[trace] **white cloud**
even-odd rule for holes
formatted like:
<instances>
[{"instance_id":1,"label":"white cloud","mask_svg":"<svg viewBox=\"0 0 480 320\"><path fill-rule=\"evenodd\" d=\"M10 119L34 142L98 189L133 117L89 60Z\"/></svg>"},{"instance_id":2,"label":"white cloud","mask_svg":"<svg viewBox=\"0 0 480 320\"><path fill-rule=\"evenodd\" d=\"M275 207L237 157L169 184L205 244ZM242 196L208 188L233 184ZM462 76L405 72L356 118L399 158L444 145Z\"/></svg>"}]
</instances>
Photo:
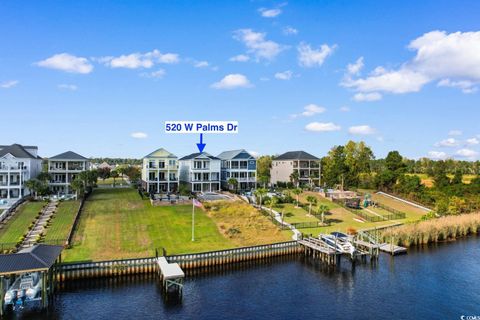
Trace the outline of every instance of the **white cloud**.
<instances>
[{"instance_id":1,"label":"white cloud","mask_svg":"<svg viewBox=\"0 0 480 320\"><path fill-rule=\"evenodd\" d=\"M283 33L286 35L294 35L298 34L298 30L290 26L286 26L288 27L283 28Z\"/></svg>"},{"instance_id":2,"label":"white cloud","mask_svg":"<svg viewBox=\"0 0 480 320\"><path fill-rule=\"evenodd\" d=\"M0 83L0 88L7 89L15 87L19 82L18 80L8 80L10 81L5 81Z\"/></svg>"},{"instance_id":3,"label":"white cloud","mask_svg":"<svg viewBox=\"0 0 480 320\"><path fill-rule=\"evenodd\" d=\"M275 58L281 51L286 48L273 41L265 39L266 33L256 32L251 29L241 29L234 32L234 39L242 42L247 47L247 51L255 56L257 60L263 59L267 60L271 60Z\"/></svg>"},{"instance_id":4,"label":"white cloud","mask_svg":"<svg viewBox=\"0 0 480 320\"><path fill-rule=\"evenodd\" d=\"M474 32L457 32L448 34L444 31L431 31L410 42L407 48L415 52L415 56L401 65L398 69L387 70L382 67L377 67L368 77L352 79L348 73L340 85L362 92L385 92L399 94L419 91L428 83L439 80L438 86L443 86L459 88L466 93L471 93L477 90L476 86L480 81L480 35L480 31Z\"/></svg>"},{"instance_id":5,"label":"white cloud","mask_svg":"<svg viewBox=\"0 0 480 320\"><path fill-rule=\"evenodd\" d=\"M347 65L347 71L349 75L358 75L364 66L364 61L363 63L364 58L362 57L361 57L357 59L355 63Z\"/></svg>"},{"instance_id":6,"label":"white cloud","mask_svg":"<svg viewBox=\"0 0 480 320\"><path fill-rule=\"evenodd\" d=\"M283 80L290 80L293 74L293 72L289 70L282 72L278 72L274 75L276 79Z\"/></svg>"},{"instance_id":7,"label":"white cloud","mask_svg":"<svg viewBox=\"0 0 480 320\"><path fill-rule=\"evenodd\" d=\"M448 135L453 136L457 136L462 135L462 131L458 130L453 130L449 131Z\"/></svg>"},{"instance_id":8,"label":"white cloud","mask_svg":"<svg viewBox=\"0 0 480 320\"><path fill-rule=\"evenodd\" d=\"M148 134L143 132L134 132L130 134L131 137L137 139L144 139L148 137Z\"/></svg>"},{"instance_id":9,"label":"white cloud","mask_svg":"<svg viewBox=\"0 0 480 320\"><path fill-rule=\"evenodd\" d=\"M272 18L276 17L282 13L281 9L277 8L272 9L260 8L258 10L262 17L268 18Z\"/></svg>"},{"instance_id":10,"label":"white cloud","mask_svg":"<svg viewBox=\"0 0 480 320\"><path fill-rule=\"evenodd\" d=\"M75 85L71 84L59 84L57 87L62 90L66 90L75 91L79 88Z\"/></svg>"},{"instance_id":11,"label":"white cloud","mask_svg":"<svg viewBox=\"0 0 480 320\"><path fill-rule=\"evenodd\" d=\"M352 110L347 106L342 106L341 108L340 106L340 111L343 112L348 112Z\"/></svg>"},{"instance_id":12,"label":"white cloud","mask_svg":"<svg viewBox=\"0 0 480 320\"><path fill-rule=\"evenodd\" d=\"M166 72L164 69L160 69L155 71L150 72L146 72L140 73L140 76L148 78L162 79L166 74Z\"/></svg>"},{"instance_id":13,"label":"white cloud","mask_svg":"<svg viewBox=\"0 0 480 320\"><path fill-rule=\"evenodd\" d=\"M250 57L246 55L242 54L241 54L234 56L229 59L229 61L236 62L244 62L249 61Z\"/></svg>"},{"instance_id":14,"label":"white cloud","mask_svg":"<svg viewBox=\"0 0 480 320\"><path fill-rule=\"evenodd\" d=\"M338 131L341 130L341 127L331 122L325 123L315 122L313 122L306 125L305 128L307 131L320 132Z\"/></svg>"},{"instance_id":15,"label":"white cloud","mask_svg":"<svg viewBox=\"0 0 480 320\"><path fill-rule=\"evenodd\" d=\"M450 138L443 140L435 144L436 147L455 147L459 145L458 141L454 138Z\"/></svg>"},{"instance_id":16,"label":"white cloud","mask_svg":"<svg viewBox=\"0 0 480 320\"><path fill-rule=\"evenodd\" d=\"M51 57L41 61L35 63L35 65L42 67L59 70L71 73L87 74L93 71L93 66L87 58L79 57L65 53L56 54Z\"/></svg>"},{"instance_id":17,"label":"white cloud","mask_svg":"<svg viewBox=\"0 0 480 320\"><path fill-rule=\"evenodd\" d=\"M208 61L197 61L199 62L195 62L194 67L198 68L202 68L210 66L209 65Z\"/></svg>"},{"instance_id":18,"label":"white cloud","mask_svg":"<svg viewBox=\"0 0 480 320\"><path fill-rule=\"evenodd\" d=\"M456 153L457 156L464 158L474 159L477 157L478 153L478 152L475 151L470 149L465 148L458 150Z\"/></svg>"},{"instance_id":19,"label":"white cloud","mask_svg":"<svg viewBox=\"0 0 480 320\"><path fill-rule=\"evenodd\" d=\"M474 137L473 138L467 139L466 142L467 145L476 145L480 144L480 140L478 138Z\"/></svg>"},{"instance_id":20,"label":"white cloud","mask_svg":"<svg viewBox=\"0 0 480 320\"><path fill-rule=\"evenodd\" d=\"M376 132L376 130L368 125L360 125L358 126L354 126L350 127L348 131L350 134L359 135L368 135L375 134Z\"/></svg>"},{"instance_id":21,"label":"white cloud","mask_svg":"<svg viewBox=\"0 0 480 320\"><path fill-rule=\"evenodd\" d=\"M377 92L367 93L363 93L359 92L361 93L357 93L353 96L353 100L359 102L372 101L376 101L381 100L382 96L382 95Z\"/></svg>"},{"instance_id":22,"label":"white cloud","mask_svg":"<svg viewBox=\"0 0 480 320\"><path fill-rule=\"evenodd\" d=\"M326 110L326 108L319 106L315 104L309 104L304 107L304 111L298 114L293 114L289 117L294 118L296 118L301 116L306 117L308 117L313 116L317 114L324 113Z\"/></svg>"},{"instance_id":23,"label":"white cloud","mask_svg":"<svg viewBox=\"0 0 480 320\"><path fill-rule=\"evenodd\" d=\"M299 43L301 44L297 47L298 53L298 57L299 65L303 67L318 67L322 65L327 57L333 53L337 45L330 46L326 44L321 45L318 49L313 49L309 44L303 43Z\"/></svg>"},{"instance_id":24,"label":"white cloud","mask_svg":"<svg viewBox=\"0 0 480 320\"><path fill-rule=\"evenodd\" d=\"M468 80L454 81L451 80L447 78L448 79L443 79L438 82L436 86L443 87L459 88L462 92L467 94L476 92L479 89L474 85L477 85L473 82Z\"/></svg>"},{"instance_id":25,"label":"white cloud","mask_svg":"<svg viewBox=\"0 0 480 320\"><path fill-rule=\"evenodd\" d=\"M439 151L429 151L428 154L428 158L435 160L443 160L447 158L448 156L445 152Z\"/></svg>"},{"instance_id":26,"label":"white cloud","mask_svg":"<svg viewBox=\"0 0 480 320\"><path fill-rule=\"evenodd\" d=\"M158 49L152 50L154 51L143 53L134 53L126 55L122 55L117 57L113 57L111 56L99 58L98 60L108 66L112 68L126 68L130 69L145 68L150 68L157 64L169 64L178 63L180 59L179 58L178 54L170 53L162 54Z\"/></svg>"},{"instance_id":27,"label":"white cloud","mask_svg":"<svg viewBox=\"0 0 480 320\"><path fill-rule=\"evenodd\" d=\"M219 81L211 85L212 88L217 89L228 89L243 88L247 88L252 86L247 77L241 74L229 74Z\"/></svg>"},{"instance_id":28,"label":"white cloud","mask_svg":"<svg viewBox=\"0 0 480 320\"><path fill-rule=\"evenodd\" d=\"M253 157L258 158L260 154L258 153L260 152L254 151L248 151Z\"/></svg>"}]
</instances>

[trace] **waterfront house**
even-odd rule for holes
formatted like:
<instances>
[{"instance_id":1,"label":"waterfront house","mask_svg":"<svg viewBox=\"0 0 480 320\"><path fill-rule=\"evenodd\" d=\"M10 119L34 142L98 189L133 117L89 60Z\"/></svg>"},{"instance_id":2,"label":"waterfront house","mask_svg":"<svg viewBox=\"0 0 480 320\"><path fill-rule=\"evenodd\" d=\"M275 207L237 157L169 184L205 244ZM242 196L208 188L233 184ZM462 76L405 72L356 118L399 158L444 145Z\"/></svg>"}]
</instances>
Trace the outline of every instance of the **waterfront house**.
<instances>
[{"instance_id":1,"label":"waterfront house","mask_svg":"<svg viewBox=\"0 0 480 320\"><path fill-rule=\"evenodd\" d=\"M90 169L90 160L81 155L71 151L68 151L49 158L47 168L48 172L51 176L49 183L49 188L52 193L60 195L69 195L74 193L70 186L71 183L79 173Z\"/></svg>"},{"instance_id":2,"label":"waterfront house","mask_svg":"<svg viewBox=\"0 0 480 320\"><path fill-rule=\"evenodd\" d=\"M163 148L160 148L149 154L143 158L142 171L142 186L147 192L156 194L160 193L175 192L178 190L178 157Z\"/></svg>"},{"instance_id":3,"label":"waterfront house","mask_svg":"<svg viewBox=\"0 0 480 320\"><path fill-rule=\"evenodd\" d=\"M1 145L0 148L0 200L5 204L10 204L31 193L25 186L25 182L36 177L41 172L42 166L42 158L38 156L38 146L23 146L19 144L13 144L9 146Z\"/></svg>"},{"instance_id":4,"label":"waterfront house","mask_svg":"<svg viewBox=\"0 0 480 320\"><path fill-rule=\"evenodd\" d=\"M276 157L272 161L272 166L270 171L271 177L271 184L276 185L279 183L286 183L291 182L291 176L293 172L298 172L298 185L320 185L320 159L304 151L290 151Z\"/></svg>"},{"instance_id":5,"label":"waterfront house","mask_svg":"<svg viewBox=\"0 0 480 320\"><path fill-rule=\"evenodd\" d=\"M192 192L207 192L220 190L220 176L221 160L205 152L200 153L194 153L179 159L180 183L187 185Z\"/></svg>"},{"instance_id":6,"label":"waterfront house","mask_svg":"<svg viewBox=\"0 0 480 320\"><path fill-rule=\"evenodd\" d=\"M221 161L221 185L223 189L230 189L228 182L229 179L233 178L237 181L238 185L233 188L239 191L247 191L256 188L256 158L243 149L241 150L235 150L223 152L217 156Z\"/></svg>"}]
</instances>

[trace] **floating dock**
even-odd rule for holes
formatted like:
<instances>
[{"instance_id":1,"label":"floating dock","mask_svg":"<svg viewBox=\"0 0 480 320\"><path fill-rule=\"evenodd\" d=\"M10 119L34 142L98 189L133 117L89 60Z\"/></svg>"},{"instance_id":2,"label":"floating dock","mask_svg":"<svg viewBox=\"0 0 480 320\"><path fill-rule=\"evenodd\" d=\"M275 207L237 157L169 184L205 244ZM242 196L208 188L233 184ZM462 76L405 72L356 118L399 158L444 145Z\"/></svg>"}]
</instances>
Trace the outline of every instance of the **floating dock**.
<instances>
[{"instance_id":1,"label":"floating dock","mask_svg":"<svg viewBox=\"0 0 480 320\"><path fill-rule=\"evenodd\" d=\"M407 253L407 248L391 244L384 243L384 244L379 245L379 249L384 252L390 253L392 255L403 254Z\"/></svg>"}]
</instances>

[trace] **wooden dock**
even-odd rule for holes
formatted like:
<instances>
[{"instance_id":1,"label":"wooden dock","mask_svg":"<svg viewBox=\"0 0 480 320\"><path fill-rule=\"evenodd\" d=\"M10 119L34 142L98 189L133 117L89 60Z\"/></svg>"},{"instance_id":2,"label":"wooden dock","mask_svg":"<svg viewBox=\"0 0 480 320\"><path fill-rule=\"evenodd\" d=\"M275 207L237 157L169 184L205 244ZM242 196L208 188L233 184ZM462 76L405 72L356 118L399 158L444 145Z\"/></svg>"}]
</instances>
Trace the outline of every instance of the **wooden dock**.
<instances>
[{"instance_id":1,"label":"wooden dock","mask_svg":"<svg viewBox=\"0 0 480 320\"><path fill-rule=\"evenodd\" d=\"M179 263L169 263L165 257L158 257L157 260L159 275L162 282L162 286L165 295L172 293L176 293L181 299L183 287L183 283L185 276L185 274L178 264Z\"/></svg>"},{"instance_id":2,"label":"wooden dock","mask_svg":"<svg viewBox=\"0 0 480 320\"><path fill-rule=\"evenodd\" d=\"M384 243L379 245L379 249L384 252L386 252L392 255L402 254L407 253L407 248L391 244Z\"/></svg>"}]
</instances>

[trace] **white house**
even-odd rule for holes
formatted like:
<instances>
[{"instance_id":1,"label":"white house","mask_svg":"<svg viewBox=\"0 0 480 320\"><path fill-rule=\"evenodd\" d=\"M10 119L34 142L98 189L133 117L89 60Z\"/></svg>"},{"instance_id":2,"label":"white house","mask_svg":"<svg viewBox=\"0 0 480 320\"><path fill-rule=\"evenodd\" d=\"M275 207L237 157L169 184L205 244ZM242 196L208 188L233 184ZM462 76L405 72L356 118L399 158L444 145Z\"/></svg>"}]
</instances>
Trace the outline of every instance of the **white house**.
<instances>
[{"instance_id":1,"label":"white house","mask_svg":"<svg viewBox=\"0 0 480 320\"><path fill-rule=\"evenodd\" d=\"M186 184L192 192L203 192L216 191L220 190L220 178L221 160L205 152L200 153L194 153L179 159L180 182Z\"/></svg>"},{"instance_id":2,"label":"white house","mask_svg":"<svg viewBox=\"0 0 480 320\"><path fill-rule=\"evenodd\" d=\"M143 159L142 172L142 185L145 190L150 193L175 192L178 190L178 157L163 148L160 148L144 157Z\"/></svg>"},{"instance_id":3,"label":"white house","mask_svg":"<svg viewBox=\"0 0 480 320\"><path fill-rule=\"evenodd\" d=\"M299 179L298 181L300 185L320 185L320 159L304 151L290 151L276 157L272 161L272 166L270 171L271 177L271 183L275 185L279 182L286 183L291 181L290 177L293 172L297 172Z\"/></svg>"},{"instance_id":4,"label":"white house","mask_svg":"<svg viewBox=\"0 0 480 320\"><path fill-rule=\"evenodd\" d=\"M23 146L18 144L14 144L9 146L0 146L0 199L4 204L13 202L31 193L25 186L25 182L36 177L41 172L42 166L42 158L37 155L38 147L34 146Z\"/></svg>"},{"instance_id":5,"label":"white house","mask_svg":"<svg viewBox=\"0 0 480 320\"><path fill-rule=\"evenodd\" d=\"M51 180L49 182L49 187L52 192L56 194L68 195L75 193L71 189L70 184L80 172L85 171L90 169L90 160L72 151L68 151L49 158L48 161L48 165L47 169L51 176Z\"/></svg>"},{"instance_id":6,"label":"white house","mask_svg":"<svg viewBox=\"0 0 480 320\"><path fill-rule=\"evenodd\" d=\"M245 150L234 150L223 152L216 157L221 158L221 182L222 188L229 189L228 182L229 178L234 178L238 183L236 189L240 191L247 191L256 188L256 158Z\"/></svg>"}]
</instances>

